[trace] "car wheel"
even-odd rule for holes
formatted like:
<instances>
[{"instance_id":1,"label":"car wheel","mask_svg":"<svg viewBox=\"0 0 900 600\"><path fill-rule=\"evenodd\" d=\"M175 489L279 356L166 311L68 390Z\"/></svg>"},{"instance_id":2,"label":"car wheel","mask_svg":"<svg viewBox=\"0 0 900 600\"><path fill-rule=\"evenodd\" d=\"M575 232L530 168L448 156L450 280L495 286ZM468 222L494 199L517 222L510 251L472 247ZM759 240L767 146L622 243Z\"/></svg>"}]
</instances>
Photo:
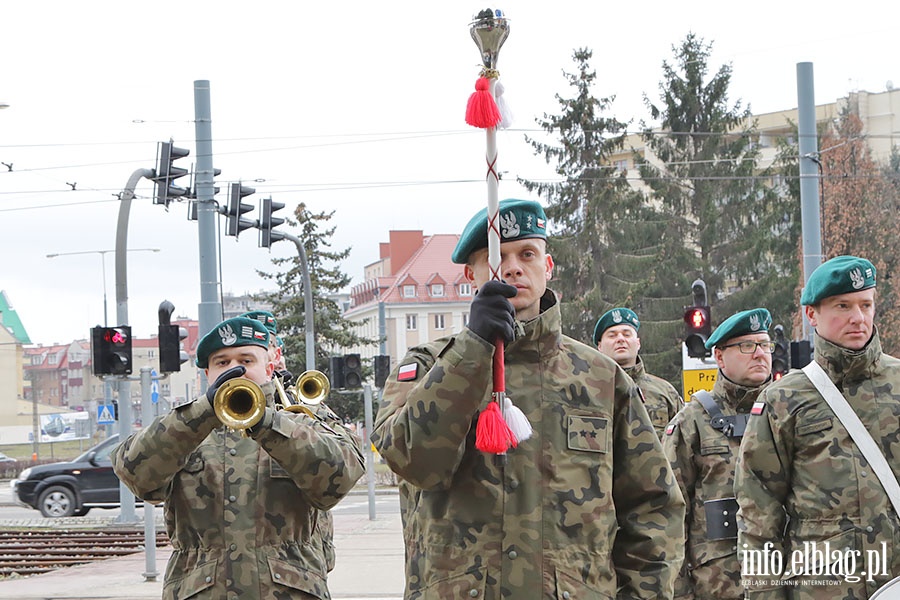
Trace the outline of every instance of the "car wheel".
<instances>
[{"instance_id":1,"label":"car wheel","mask_svg":"<svg viewBox=\"0 0 900 600\"><path fill-rule=\"evenodd\" d=\"M87 514L91 509L91 507L86 507L82 506L73 512L73 516L83 516Z\"/></svg>"},{"instance_id":2,"label":"car wheel","mask_svg":"<svg viewBox=\"0 0 900 600\"><path fill-rule=\"evenodd\" d=\"M74 493L68 488L61 486L52 486L41 493L38 504L40 511L44 517L64 517L73 516L76 511L76 499Z\"/></svg>"}]
</instances>

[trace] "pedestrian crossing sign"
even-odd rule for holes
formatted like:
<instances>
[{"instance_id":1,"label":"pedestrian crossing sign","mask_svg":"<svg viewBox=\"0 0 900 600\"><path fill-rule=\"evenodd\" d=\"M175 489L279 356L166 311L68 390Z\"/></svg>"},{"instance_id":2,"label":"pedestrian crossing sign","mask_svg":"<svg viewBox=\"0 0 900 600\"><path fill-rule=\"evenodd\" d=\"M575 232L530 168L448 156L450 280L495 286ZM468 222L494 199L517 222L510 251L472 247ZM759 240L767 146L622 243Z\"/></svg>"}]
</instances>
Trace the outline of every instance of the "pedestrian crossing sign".
<instances>
[{"instance_id":1,"label":"pedestrian crossing sign","mask_svg":"<svg viewBox=\"0 0 900 600\"><path fill-rule=\"evenodd\" d=\"M115 422L114 413L114 407L111 405L98 405L98 413L97 424L112 424Z\"/></svg>"}]
</instances>

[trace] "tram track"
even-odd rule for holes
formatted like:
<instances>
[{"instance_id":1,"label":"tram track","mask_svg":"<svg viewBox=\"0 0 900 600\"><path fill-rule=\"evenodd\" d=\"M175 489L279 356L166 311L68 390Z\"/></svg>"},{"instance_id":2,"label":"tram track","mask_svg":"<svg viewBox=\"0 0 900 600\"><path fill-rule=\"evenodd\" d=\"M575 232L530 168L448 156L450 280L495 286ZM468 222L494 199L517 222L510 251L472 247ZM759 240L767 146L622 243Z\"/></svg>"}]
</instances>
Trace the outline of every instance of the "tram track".
<instances>
[{"instance_id":1,"label":"tram track","mask_svg":"<svg viewBox=\"0 0 900 600\"><path fill-rule=\"evenodd\" d=\"M145 534L143 528L63 529L5 528L0 530L0 578L15 576L28 576L52 571L63 568L143 551ZM156 548L168 545L168 539L164 529L156 532Z\"/></svg>"}]
</instances>

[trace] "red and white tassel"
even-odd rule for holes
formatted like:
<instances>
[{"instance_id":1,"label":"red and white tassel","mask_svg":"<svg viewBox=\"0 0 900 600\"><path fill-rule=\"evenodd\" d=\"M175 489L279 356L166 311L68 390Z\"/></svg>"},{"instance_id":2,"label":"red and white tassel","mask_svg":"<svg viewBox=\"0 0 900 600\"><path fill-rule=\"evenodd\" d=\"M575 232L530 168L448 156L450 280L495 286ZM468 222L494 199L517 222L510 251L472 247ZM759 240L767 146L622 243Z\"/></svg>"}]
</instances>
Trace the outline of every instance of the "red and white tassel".
<instances>
[{"instance_id":1,"label":"red and white tassel","mask_svg":"<svg viewBox=\"0 0 900 600\"><path fill-rule=\"evenodd\" d=\"M533 429L523 411L513 403L507 395L504 399L504 405L503 416L512 433L519 442L523 442L531 437L533 433Z\"/></svg>"},{"instance_id":2,"label":"red and white tassel","mask_svg":"<svg viewBox=\"0 0 900 600\"><path fill-rule=\"evenodd\" d=\"M490 79L486 77L480 77L475 84L476 91L472 93L468 100L466 111L466 123L475 127L486 129L494 127L501 121L501 114L490 88Z\"/></svg>"},{"instance_id":3,"label":"red and white tassel","mask_svg":"<svg viewBox=\"0 0 900 600\"><path fill-rule=\"evenodd\" d=\"M498 129L507 129L512 125L513 119L512 112L504 95L505 89L501 82L498 80L495 85L495 98L501 118L497 126Z\"/></svg>"},{"instance_id":4,"label":"red and white tassel","mask_svg":"<svg viewBox=\"0 0 900 600\"><path fill-rule=\"evenodd\" d=\"M476 427L476 448L481 451L496 454L504 454L510 447L514 448L518 445L518 441L502 415L497 402L491 401L479 415Z\"/></svg>"}]
</instances>

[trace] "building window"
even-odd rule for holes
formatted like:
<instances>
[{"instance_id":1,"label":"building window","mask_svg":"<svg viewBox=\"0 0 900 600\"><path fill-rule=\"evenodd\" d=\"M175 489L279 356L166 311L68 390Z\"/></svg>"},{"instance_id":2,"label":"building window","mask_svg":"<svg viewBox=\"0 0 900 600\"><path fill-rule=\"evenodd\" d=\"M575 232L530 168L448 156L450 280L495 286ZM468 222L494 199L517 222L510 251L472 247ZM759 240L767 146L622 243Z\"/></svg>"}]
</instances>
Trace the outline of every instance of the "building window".
<instances>
[{"instance_id":1,"label":"building window","mask_svg":"<svg viewBox=\"0 0 900 600\"><path fill-rule=\"evenodd\" d=\"M416 297L416 285L403 285L403 297L410 298Z\"/></svg>"},{"instance_id":2,"label":"building window","mask_svg":"<svg viewBox=\"0 0 900 600\"><path fill-rule=\"evenodd\" d=\"M48 358L48 364L53 365L58 364L58 358L56 354L50 354Z\"/></svg>"},{"instance_id":3,"label":"building window","mask_svg":"<svg viewBox=\"0 0 900 600\"><path fill-rule=\"evenodd\" d=\"M417 315L413 314L406 314L406 329L410 331L417 330Z\"/></svg>"},{"instance_id":4,"label":"building window","mask_svg":"<svg viewBox=\"0 0 900 600\"><path fill-rule=\"evenodd\" d=\"M615 160L615 167L618 172L624 172L628 170L628 159Z\"/></svg>"},{"instance_id":5,"label":"building window","mask_svg":"<svg viewBox=\"0 0 900 600\"><path fill-rule=\"evenodd\" d=\"M434 297L444 297L444 288L443 284L433 284L431 287L431 295Z\"/></svg>"},{"instance_id":6,"label":"building window","mask_svg":"<svg viewBox=\"0 0 900 600\"><path fill-rule=\"evenodd\" d=\"M31 363L34 366L39 366L42 362L42 357L38 355L34 355L36 356L32 356Z\"/></svg>"},{"instance_id":7,"label":"building window","mask_svg":"<svg viewBox=\"0 0 900 600\"><path fill-rule=\"evenodd\" d=\"M468 326L468 313L463 313L462 315L462 319L463 325L464 327Z\"/></svg>"},{"instance_id":8,"label":"building window","mask_svg":"<svg viewBox=\"0 0 900 600\"><path fill-rule=\"evenodd\" d=\"M471 283L460 283L459 286L459 296L471 296L472 292Z\"/></svg>"},{"instance_id":9,"label":"building window","mask_svg":"<svg viewBox=\"0 0 900 600\"><path fill-rule=\"evenodd\" d=\"M445 321L444 314L434 314L434 328L437 330L443 330L445 327Z\"/></svg>"}]
</instances>

